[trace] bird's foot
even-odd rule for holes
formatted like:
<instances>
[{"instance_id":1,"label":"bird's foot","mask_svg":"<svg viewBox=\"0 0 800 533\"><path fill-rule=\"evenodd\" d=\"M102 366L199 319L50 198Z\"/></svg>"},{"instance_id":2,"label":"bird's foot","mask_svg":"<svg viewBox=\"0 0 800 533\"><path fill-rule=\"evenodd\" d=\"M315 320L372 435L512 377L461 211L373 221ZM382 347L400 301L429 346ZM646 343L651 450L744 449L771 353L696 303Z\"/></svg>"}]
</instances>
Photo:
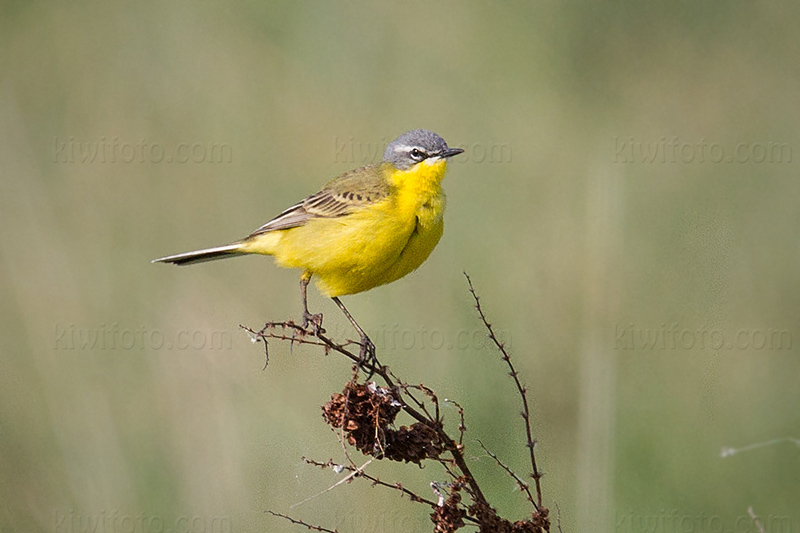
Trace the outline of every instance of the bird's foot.
<instances>
[{"instance_id":1,"label":"bird's foot","mask_svg":"<svg viewBox=\"0 0 800 533\"><path fill-rule=\"evenodd\" d=\"M322 328L322 323L323 317L322 313L312 314L308 310L304 310L302 320L302 328L314 335L318 335L325 332L324 328Z\"/></svg>"},{"instance_id":2,"label":"bird's foot","mask_svg":"<svg viewBox=\"0 0 800 533\"><path fill-rule=\"evenodd\" d=\"M381 368L376 356L376 349L374 344L367 335L362 335L360 343L360 352L359 354L360 360L358 364L362 369L368 372L367 379L368 380L374 375L377 369Z\"/></svg>"}]
</instances>

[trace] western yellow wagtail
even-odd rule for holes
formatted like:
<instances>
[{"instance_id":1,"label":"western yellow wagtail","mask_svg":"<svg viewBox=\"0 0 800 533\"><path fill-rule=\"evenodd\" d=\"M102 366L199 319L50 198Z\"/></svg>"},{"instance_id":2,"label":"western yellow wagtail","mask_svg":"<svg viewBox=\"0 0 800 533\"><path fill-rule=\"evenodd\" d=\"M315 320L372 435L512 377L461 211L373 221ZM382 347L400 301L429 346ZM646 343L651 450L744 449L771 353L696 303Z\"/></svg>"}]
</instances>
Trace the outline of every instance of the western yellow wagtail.
<instances>
[{"instance_id":1,"label":"western yellow wagtail","mask_svg":"<svg viewBox=\"0 0 800 533\"><path fill-rule=\"evenodd\" d=\"M159 258L152 261L185 265L247 254L272 255L279 266L303 269L301 284L304 329L311 322L321 327L321 315L310 315L307 305L307 284L316 275L319 291L332 298L361 336L361 362L375 358L375 346L342 303L338 296L358 293L396 280L415 270L427 259L442 235L445 197L441 184L449 158L463 152L461 148L450 148L441 137L430 131L418 129L404 133L387 146L381 163L349 171L328 182L321 190L289 208L245 238L231 244Z\"/></svg>"}]
</instances>

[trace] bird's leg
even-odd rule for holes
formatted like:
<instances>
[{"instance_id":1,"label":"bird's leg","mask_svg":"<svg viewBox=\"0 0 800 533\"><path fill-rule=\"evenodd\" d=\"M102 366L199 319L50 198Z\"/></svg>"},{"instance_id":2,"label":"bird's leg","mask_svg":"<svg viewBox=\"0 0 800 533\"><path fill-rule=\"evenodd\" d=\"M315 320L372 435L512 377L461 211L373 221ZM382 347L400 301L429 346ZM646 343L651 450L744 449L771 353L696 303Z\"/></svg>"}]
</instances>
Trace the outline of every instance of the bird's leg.
<instances>
[{"instance_id":1,"label":"bird's leg","mask_svg":"<svg viewBox=\"0 0 800 533\"><path fill-rule=\"evenodd\" d=\"M302 328L307 329L309 325L313 326L313 331L315 335L325 331L322 328L322 321L323 317L321 313L317 314L311 314L308 309L307 300L307 288L312 275L308 272L304 272L300 281L303 312L303 317Z\"/></svg>"},{"instance_id":2,"label":"bird's leg","mask_svg":"<svg viewBox=\"0 0 800 533\"><path fill-rule=\"evenodd\" d=\"M332 297L332 299L342 311L352 325L360 335L360 360L359 365L370 372L367 379L371 378L375 371L375 369L380 367L376 357L376 350L373 343L364 331L355 320L338 297Z\"/></svg>"}]
</instances>

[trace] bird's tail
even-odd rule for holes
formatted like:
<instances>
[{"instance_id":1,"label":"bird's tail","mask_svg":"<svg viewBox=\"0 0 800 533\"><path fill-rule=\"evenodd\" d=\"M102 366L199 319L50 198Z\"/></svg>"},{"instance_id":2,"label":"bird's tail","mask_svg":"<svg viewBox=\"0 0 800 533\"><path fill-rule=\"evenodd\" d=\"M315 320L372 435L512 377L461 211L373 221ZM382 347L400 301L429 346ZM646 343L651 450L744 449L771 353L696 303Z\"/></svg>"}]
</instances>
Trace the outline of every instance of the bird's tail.
<instances>
[{"instance_id":1,"label":"bird's tail","mask_svg":"<svg viewBox=\"0 0 800 533\"><path fill-rule=\"evenodd\" d=\"M244 255L248 252L243 251L241 242L228 245L189 252L168 256L152 260L153 263L157 262L170 263L178 265L187 265L242 255Z\"/></svg>"}]
</instances>

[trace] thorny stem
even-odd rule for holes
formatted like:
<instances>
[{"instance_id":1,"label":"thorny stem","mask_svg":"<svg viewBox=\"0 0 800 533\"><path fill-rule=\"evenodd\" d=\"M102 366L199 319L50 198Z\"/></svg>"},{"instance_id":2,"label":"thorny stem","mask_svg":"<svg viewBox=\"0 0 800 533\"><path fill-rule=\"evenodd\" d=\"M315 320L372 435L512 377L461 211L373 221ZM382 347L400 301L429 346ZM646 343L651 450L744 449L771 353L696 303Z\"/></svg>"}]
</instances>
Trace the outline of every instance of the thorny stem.
<instances>
[{"instance_id":1,"label":"thorny stem","mask_svg":"<svg viewBox=\"0 0 800 533\"><path fill-rule=\"evenodd\" d=\"M265 511L274 516L282 518L287 520L294 524L305 526L309 530L317 531L325 533L339 533L336 529L332 530L309 524L301 520L294 519L289 516L278 513L271 511Z\"/></svg>"},{"instance_id":2,"label":"thorny stem","mask_svg":"<svg viewBox=\"0 0 800 533\"><path fill-rule=\"evenodd\" d=\"M444 429L440 418L438 401L434 392L423 385L411 386L398 379L387 366L382 366L374 356L366 361L363 353L355 354L347 348L354 344L364 349L363 343L348 340L340 345L325 335L325 330L321 328L321 315L313 315L314 321L306 323L309 314L306 308L302 327L292 321L267 323L258 332L240 324L240 327L253 335L254 341L259 340L265 342L265 354L268 360L267 339L285 340L294 343L322 346L327 354L332 351L342 354L356 364L354 379L360 367L369 373L369 377L377 375L394 391L403 411L416 421L434 430L452 457L452 461L441 459L437 460L453 478L466 483L465 489L471 496L476 506L492 509L464 459L462 442L465 429L463 409L453 401L459 411L461 422L459 426L460 435L458 442L451 438ZM537 467L534 449L536 442L533 438L526 387L522 384L504 343L499 340L491 324L486 317L469 275L464 272L480 318L490 338L500 352L521 397L523 408L521 415L524 420L532 470L530 477L534 478L536 490L536 502L531 494L528 484L524 482L481 443L484 449L521 487L537 512L547 514L543 501L540 480L542 476ZM368 474L354 465L348 454L351 465L343 466L355 476L370 480L373 484L395 489L408 496L412 500L437 508L438 504L407 489L399 483L390 484ZM430 414L424 404L412 395L408 388L416 388L430 397L436 408L435 417ZM315 526L269 510L272 515L283 518L310 530L333 533L338 531ZM333 462L321 463L303 458L307 463L321 467L335 466ZM482 527L482 521L468 514L462 517ZM406 402L403 392L416 404L416 408ZM274 332L278 328L291 331L292 335ZM453 463L461 475L450 469ZM558 530L561 531L559 508ZM364 333L358 328L363 340ZM543 530L550 531L546 525Z\"/></svg>"},{"instance_id":3,"label":"thorny stem","mask_svg":"<svg viewBox=\"0 0 800 533\"><path fill-rule=\"evenodd\" d=\"M363 470L358 469L348 465L336 465L331 459L327 462L320 462L306 458L302 459L308 464L322 468L334 467L339 466L351 472L357 472L356 477L362 477L370 481L374 484L394 489L406 494L412 501L416 501L424 503L432 507L438 506L434 501L427 499L404 487L399 483L391 484L383 481L368 474Z\"/></svg>"},{"instance_id":4,"label":"thorny stem","mask_svg":"<svg viewBox=\"0 0 800 533\"><path fill-rule=\"evenodd\" d=\"M451 404L455 406L459 414L460 418L460 423L458 428L460 433L459 438L459 445L462 445L463 441L463 437L466 430L465 415L463 407L454 400L446 399L444 401Z\"/></svg>"},{"instance_id":5,"label":"thorny stem","mask_svg":"<svg viewBox=\"0 0 800 533\"><path fill-rule=\"evenodd\" d=\"M559 508L557 501L555 505L556 506L557 514L557 526L559 533L563 533L563 531L561 525L561 513L560 506Z\"/></svg>"},{"instance_id":6,"label":"thorny stem","mask_svg":"<svg viewBox=\"0 0 800 533\"><path fill-rule=\"evenodd\" d=\"M490 457L517 482L517 484L527 495L528 501L533 502L533 497L530 491L529 484L524 482L510 467L505 464L479 440L477 442Z\"/></svg>"},{"instance_id":7,"label":"thorny stem","mask_svg":"<svg viewBox=\"0 0 800 533\"><path fill-rule=\"evenodd\" d=\"M302 459L305 463L322 468L333 468L338 466L352 473L355 472L355 477L362 477L372 482L372 484L396 490L408 496L411 501L423 503L435 509L438 505L438 503L421 496L407 488L398 482L393 484L385 482L375 477L368 474L364 471L347 465L338 465L334 463L332 459L326 462L321 462L303 457ZM472 516L465 516L464 519L474 522L477 522Z\"/></svg>"},{"instance_id":8,"label":"thorny stem","mask_svg":"<svg viewBox=\"0 0 800 533\"><path fill-rule=\"evenodd\" d=\"M501 342L497 337L483 310L478 296L468 274L464 272L466 278L469 286L469 290L475 302L475 306L477 310L481 320L488 331L489 337L502 354L502 358L506 363L509 368L509 374L513 379L520 394L523 406L523 410L521 414L524 420L532 470L532 476L535 482L537 497L537 501L530 500L538 512L543 506L543 502L540 481L541 475L538 470L535 455L534 449L536 442L532 436L532 430L530 420L530 412L527 397L527 388L520 382L518 374L505 347L505 343Z\"/></svg>"},{"instance_id":9,"label":"thorny stem","mask_svg":"<svg viewBox=\"0 0 800 533\"><path fill-rule=\"evenodd\" d=\"M470 493L474 496L477 502L487 505L489 504L468 466L461 451L461 447L445 431L442 426L407 403L400 393L403 387L399 385L393 380L388 367L377 364L373 364L368 370L381 378L389 388L397 391L402 405L402 410L416 420L435 430L451 454L456 465L462 473L468 485ZM347 357L356 363L363 363L362 358L346 349L347 344L337 344L321 331L310 331L292 322L268 322L260 331L255 331L248 327L241 325L239 326L258 338L264 340L266 349L266 338L273 338L283 340L292 340L301 344L309 344L322 345L328 350L337 352ZM292 330L301 336L294 338L284 335L271 333L267 331L277 327ZM321 343L304 339L304 334L317 338Z\"/></svg>"}]
</instances>

